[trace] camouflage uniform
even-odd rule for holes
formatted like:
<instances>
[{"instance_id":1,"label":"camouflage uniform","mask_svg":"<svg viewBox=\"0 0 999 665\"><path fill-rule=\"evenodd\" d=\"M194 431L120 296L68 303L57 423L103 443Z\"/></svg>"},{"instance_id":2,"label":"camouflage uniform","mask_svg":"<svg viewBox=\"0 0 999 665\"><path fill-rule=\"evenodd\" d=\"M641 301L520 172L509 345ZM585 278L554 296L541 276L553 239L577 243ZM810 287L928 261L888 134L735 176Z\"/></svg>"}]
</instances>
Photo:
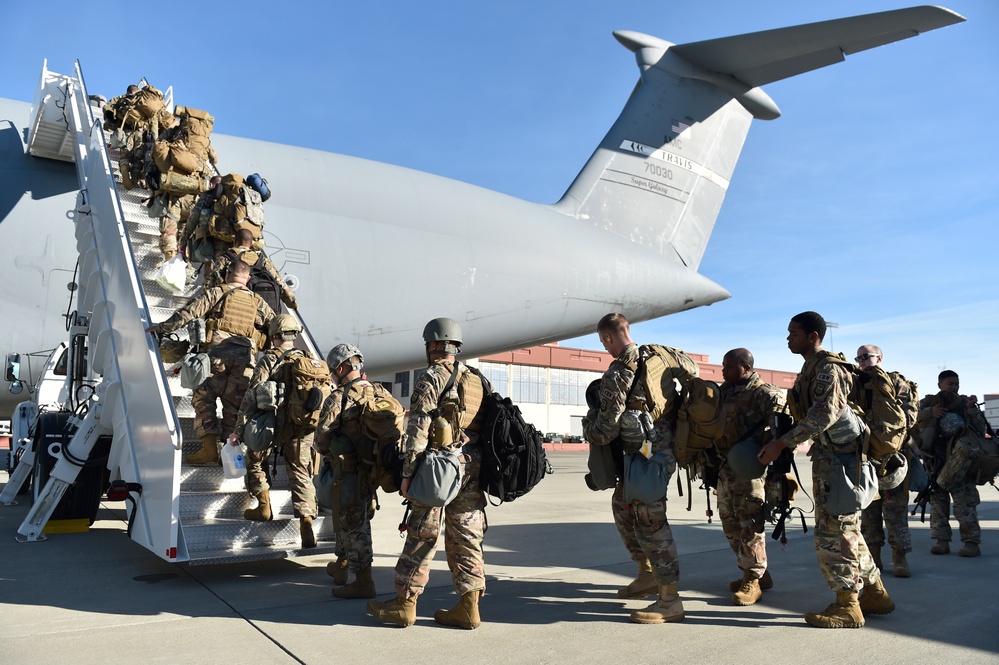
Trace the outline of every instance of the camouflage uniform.
<instances>
[{"instance_id":1,"label":"camouflage uniform","mask_svg":"<svg viewBox=\"0 0 999 665\"><path fill-rule=\"evenodd\" d=\"M765 497L763 478L747 479L737 475L723 462L718 474L717 497L719 515L725 535L738 560L739 568L757 580L762 577L767 567L763 512ZM756 372L752 372L747 382L741 385L722 383L720 390L726 414L726 445L716 446L723 459L732 445L750 436L763 445L773 439L770 429L774 414L784 412L784 401L782 391L771 384L764 383Z\"/></svg>"},{"instance_id":2,"label":"camouflage uniform","mask_svg":"<svg viewBox=\"0 0 999 665\"><path fill-rule=\"evenodd\" d=\"M234 247L229 249L216 260L212 265L210 274L206 280L206 284L212 285L224 283L227 267L236 261L241 260L252 267L261 267L281 288L281 299L290 308L297 308L294 292L286 283L270 259L261 253L248 247Z\"/></svg>"},{"instance_id":3,"label":"camouflage uniform","mask_svg":"<svg viewBox=\"0 0 999 665\"><path fill-rule=\"evenodd\" d=\"M679 564L676 547L667 516L666 496L657 502L647 504L639 501L626 503L623 498L624 484L619 480L612 496L612 511L615 524L625 546L633 560L640 561L646 557L652 566L657 582L663 585L677 583L679 579ZM608 445L620 435L622 416L630 405L645 401L645 392L641 382L635 380L639 357L639 346L631 342L612 363L600 381L600 410L591 409L583 423L585 439L592 445ZM675 471L676 465L672 450L676 424L674 412L655 422L650 440L652 453L663 451L670 477ZM674 354L681 367L666 370L682 383L699 372L696 363L681 351Z\"/></svg>"},{"instance_id":4,"label":"camouflage uniform","mask_svg":"<svg viewBox=\"0 0 999 665\"><path fill-rule=\"evenodd\" d=\"M895 488L880 491L878 497L862 513L862 534L869 547L880 549L885 543L885 529L887 529L887 541L892 550L905 553L912 552L910 531L908 525L908 473L902 484ZM901 403L906 414L907 424L910 429L915 425L915 414L919 406L914 403L910 383L899 372L891 372L896 394ZM911 446L908 437L902 451Z\"/></svg>"},{"instance_id":5,"label":"camouflage uniform","mask_svg":"<svg viewBox=\"0 0 999 665\"><path fill-rule=\"evenodd\" d=\"M216 259L224 254L231 247L231 243L211 236L208 229L208 224L214 212L214 206L216 199L215 189L210 189L198 195L189 213L183 232L178 235L178 244L187 254L189 261L194 262L192 251L195 238L200 234L212 244L213 250L213 255ZM211 261L204 262L206 278L211 268Z\"/></svg>"},{"instance_id":6,"label":"camouflage uniform","mask_svg":"<svg viewBox=\"0 0 999 665\"><path fill-rule=\"evenodd\" d=\"M435 555L443 517L447 560L456 590L460 596L475 590L485 590L484 562L482 544L488 526L485 513L486 498L479 483L482 454L478 439L481 417L472 416L468 411L458 413L473 421L464 431L469 440L460 450L462 480L460 489L455 499L445 507L431 507L410 501L411 511L407 523L406 542L395 569L395 588L399 598L410 598L423 593L429 578L430 564ZM417 382L412 395L408 422L402 446L405 456L403 478L412 478L417 466L417 458L428 446L432 420L431 413L441 405L451 404L460 406L458 388L464 374L471 370L463 365L453 385L445 395L441 394L453 371L452 361L437 360L431 363L425 375ZM468 380L478 381L480 377L471 375ZM483 417L485 412L479 408L478 415ZM486 381L486 391L491 392Z\"/></svg>"},{"instance_id":7,"label":"camouflage uniform","mask_svg":"<svg viewBox=\"0 0 999 665\"><path fill-rule=\"evenodd\" d=\"M187 195L177 196L169 194L161 195L167 198L166 215L160 218L160 228L159 249L166 259L176 255L178 248L178 238L182 236L184 231L186 222L194 204L194 195ZM211 286L220 285L225 281L221 280L218 284L214 284Z\"/></svg>"},{"instance_id":8,"label":"camouflage uniform","mask_svg":"<svg viewBox=\"0 0 999 665\"><path fill-rule=\"evenodd\" d=\"M258 350L257 339L227 331L216 326L205 347L211 359L212 375L192 392L192 406L195 411L194 425L196 434L200 437L215 434L223 438L231 432L252 371L254 357ZM245 326L265 331L274 313L261 298L236 283L208 289L193 299L157 327L163 334L179 329L195 318L213 319L212 315L220 316L221 303L223 295L234 289L240 289L253 296L256 304L255 320L244 322ZM223 417L221 423L218 418L216 404L219 398L222 402Z\"/></svg>"},{"instance_id":9,"label":"camouflage uniform","mask_svg":"<svg viewBox=\"0 0 999 665\"><path fill-rule=\"evenodd\" d=\"M286 463L295 518L314 517L318 514L313 477L318 469L312 447L315 430L297 425L290 420L285 400L278 409L274 445L281 448ZM300 354L312 355L307 352L294 350L294 342L285 342L280 347L267 350L258 361L241 402L234 432L241 439L248 416L256 411L254 388L265 381L271 380L284 385L284 392L295 388L288 386L289 365ZM248 449L246 455L247 471L244 483L252 496L259 496L262 491L270 489L267 461L271 449L259 452ZM294 351L282 358L285 352Z\"/></svg>"},{"instance_id":10,"label":"camouflage uniform","mask_svg":"<svg viewBox=\"0 0 999 665\"><path fill-rule=\"evenodd\" d=\"M863 586L876 584L880 576L860 529L860 511L831 516L826 509L833 454L856 454L857 442L838 445L831 443L825 431L836 422L844 409L849 408L847 399L852 385L852 377L846 368L829 360L830 352L818 348L805 362L796 380L790 396L791 412L796 421L795 427L782 438L790 450L809 439L814 442L808 453L812 460L813 494L815 505L815 546L821 571L827 584L834 592L859 592Z\"/></svg>"},{"instance_id":11,"label":"camouflage uniform","mask_svg":"<svg viewBox=\"0 0 999 665\"><path fill-rule=\"evenodd\" d=\"M331 459L333 472L333 495L332 500L334 523L336 531L336 555L347 559L351 570L356 571L371 566L373 559L371 524L376 498L376 488L370 467L364 465L358 454L358 447L374 448L374 442L358 428L342 427L346 422L360 420L362 404L351 398L350 388L354 386L372 386L376 399L395 399L380 383L371 383L364 379L357 379L349 384L338 386L324 404L315 436L314 448ZM360 437L352 438L349 432L354 432Z\"/></svg>"},{"instance_id":12,"label":"camouflage uniform","mask_svg":"<svg viewBox=\"0 0 999 665\"><path fill-rule=\"evenodd\" d=\"M966 477L947 490L937 487L930 496L931 512L931 539L950 542L952 538L952 530L949 521L952 498L954 516L958 522L960 539L966 543L981 544L981 531L977 513L980 496L975 481ZM951 450L951 437L936 435L930 451L925 451L930 474L936 474L946 462ZM972 404L967 396L958 396L968 429L981 437L985 436L986 425L984 416L977 406ZM921 430L935 428L937 419L932 416L932 408L940 403L938 395L929 395L920 401L919 424Z\"/></svg>"}]
</instances>

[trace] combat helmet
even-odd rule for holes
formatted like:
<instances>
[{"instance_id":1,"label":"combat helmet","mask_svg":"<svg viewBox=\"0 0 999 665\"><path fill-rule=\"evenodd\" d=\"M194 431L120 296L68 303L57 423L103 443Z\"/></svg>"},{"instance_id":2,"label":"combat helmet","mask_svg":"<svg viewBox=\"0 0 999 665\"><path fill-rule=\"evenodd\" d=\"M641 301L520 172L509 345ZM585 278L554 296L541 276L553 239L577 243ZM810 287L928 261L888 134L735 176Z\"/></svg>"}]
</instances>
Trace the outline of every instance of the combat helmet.
<instances>
[{"instance_id":1,"label":"combat helmet","mask_svg":"<svg viewBox=\"0 0 999 665\"><path fill-rule=\"evenodd\" d=\"M590 408L599 409L601 405L600 402L600 391L601 379L594 379L587 387L585 393L585 399L588 407Z\"/></svg>"},{"instance_id":2,"label":"combat helmet","mask_svg":"<svg viewBox=\"0 0 999 665\"><path fill-rule=\"evenodd\" d=\"M290 332L297 333L301 332L301 328L294 317L288 314L279 314L271 319L269 326L269 335L272 336Z\"/></svg>"},{"instance_id":3,"label":"combat helmet","mask_svg":"<svg viewBox=\"0 0 999 665\"><path fill-rule=\"evenodd\" d=\"M444 349L437 351L456 356L460 351L460 347L462 343L462 334L461 329L457 322L450 318L440 317L427 322L423 332L423 338L428 348L427 354L429 363L430 357L429 344L436 341L445 341Z\"/></svg>"},{"instance_id":4,"label":"combat helmet","mask_svg":"<svg viewBox=\"0 0 999 665\"><path fill-rule=\"evenodd\" d=\"M760 443L750 437L733 445L727 455L727 461L730 468L737 476L746 479L754 479L761 478L766 470L766 466L759 460L758 456L762 447Z\"/></svg>"},{"instance_id":5,"label":"combat helmet","mask_svg":"<svg viewBox=\"0 0 999 665\"><path fill-rule=\"evenodd\" d=\"M434 341L445 341L460 345L462 344L462 335L460 327L453 319L443 317L432 320L426 324L423 333L423 338L426 343Z\"/></svg>"},{"instance_id":6,"label":"combat helmet","mask_svg":"<svg viewBox=\"0 0 999 665\"><path fill-rule=\"evenodd\" d=\"M333 347L330 351L327 357L327 363L330 369L333 370L346 361L355 356L359 357L362 365L364 360L363 355L359 348L349 343L342 343Z\"/></svg>"},{"instance_id":7,"label":"combat helmet","mask_svg":"<svg viewBox=\"0 0 999 665\"><path fill-rule=\"evenodd\" d=\"M884 459L879 466L878 481L879 490L887 491L900 486L905 479L908 471L908 463L904 454L900 451L896 451Z\"/></svg>"}]
</instances>

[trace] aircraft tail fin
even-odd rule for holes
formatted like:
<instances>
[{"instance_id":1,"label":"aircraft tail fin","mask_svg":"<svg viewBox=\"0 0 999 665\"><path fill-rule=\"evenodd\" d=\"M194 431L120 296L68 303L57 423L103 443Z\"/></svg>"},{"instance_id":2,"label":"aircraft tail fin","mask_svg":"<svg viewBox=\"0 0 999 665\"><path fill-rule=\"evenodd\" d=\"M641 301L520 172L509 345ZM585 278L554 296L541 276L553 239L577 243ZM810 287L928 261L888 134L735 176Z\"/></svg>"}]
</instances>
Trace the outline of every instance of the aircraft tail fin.
<instances>
[{"instance_id":1,"label":"aircraft tail fin","mask_svg":"<svg viewBox=\"0 0 999 665\"><path fill-rule=\"evenodd\" d=\"M674 255L691 269L699 266L753 118L774 119L781 115L776 103L758 86L842 61L844 56L963 21L963 17L940 7L917 7L679 45L636 32L616 31L613 36L635 53L642 77L619 117L562 198L552 208L591 223L665 255Z\"/></svg>"}]
</instances>

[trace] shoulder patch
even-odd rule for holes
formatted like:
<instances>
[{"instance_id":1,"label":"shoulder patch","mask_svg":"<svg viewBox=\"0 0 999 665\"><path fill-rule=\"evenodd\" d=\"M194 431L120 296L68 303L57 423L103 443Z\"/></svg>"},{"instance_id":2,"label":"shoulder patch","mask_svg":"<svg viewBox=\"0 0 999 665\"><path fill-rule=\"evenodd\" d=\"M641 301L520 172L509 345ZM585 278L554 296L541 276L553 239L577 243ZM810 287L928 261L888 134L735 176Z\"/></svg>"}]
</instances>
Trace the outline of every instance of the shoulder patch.
<instances>
[{"instance_id":1,"label":"shoulder patch","mask_svg":"<svg viewBox=\"0 0 999 665\"><path fill-rule=\"evenodd\" d=\"M822 382L831 383L833 379L832 375L827 373L818 373L816 376L816 380Z\"/></svg>"}]
</instances>

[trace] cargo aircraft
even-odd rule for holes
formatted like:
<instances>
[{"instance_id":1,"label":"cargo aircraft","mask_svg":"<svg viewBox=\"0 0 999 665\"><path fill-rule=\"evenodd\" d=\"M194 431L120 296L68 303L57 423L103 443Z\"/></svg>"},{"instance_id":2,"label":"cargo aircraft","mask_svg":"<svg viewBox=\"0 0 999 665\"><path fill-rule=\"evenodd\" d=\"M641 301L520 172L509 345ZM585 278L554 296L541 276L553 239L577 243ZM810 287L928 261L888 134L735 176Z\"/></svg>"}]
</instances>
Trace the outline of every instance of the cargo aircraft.
<instances>
[{"instance_id":1,"label":"cargo aircraft","mask_svg":"<svg viewBox=\"0 0 999 665\"><path fill-rule=\"evenodd\" d=\"M343 341L354 343L366 352L368 372L375 376L423 365L421 330L428 319L446 315L460 322L466 339L465 354L470 357L588 334L602 314L621 310L632 322L644 321L724 300L730 293L697 271L753 119L777 119L781 110L760 86L842 61L846 56L965 20L945 8L923 6L678 45L639 32L617 31L613 36L636 56L641 78L620 115L559 201L550 205L534 203L434 175L369 160L242 138L213 135L212 140L226 167L239 173L265 173L275 194L267 203L265 237L270 258L296 284L300 309L321 350ZM0 304L6 324L0 329L0 356L18 353L19 375L28 386L39 375L48 350L65 340L78 256L71 214L80 186L72 164L28 155L25 148L31 115L29 103L0 99L0 242L5 256ZM28 395L14 395L5 389L0 397L0 420ZM523 246L524 236L542 238L535 246ZM549 245L557 239L560 251L553 257Z\"/></svg>"}]
</instances>

